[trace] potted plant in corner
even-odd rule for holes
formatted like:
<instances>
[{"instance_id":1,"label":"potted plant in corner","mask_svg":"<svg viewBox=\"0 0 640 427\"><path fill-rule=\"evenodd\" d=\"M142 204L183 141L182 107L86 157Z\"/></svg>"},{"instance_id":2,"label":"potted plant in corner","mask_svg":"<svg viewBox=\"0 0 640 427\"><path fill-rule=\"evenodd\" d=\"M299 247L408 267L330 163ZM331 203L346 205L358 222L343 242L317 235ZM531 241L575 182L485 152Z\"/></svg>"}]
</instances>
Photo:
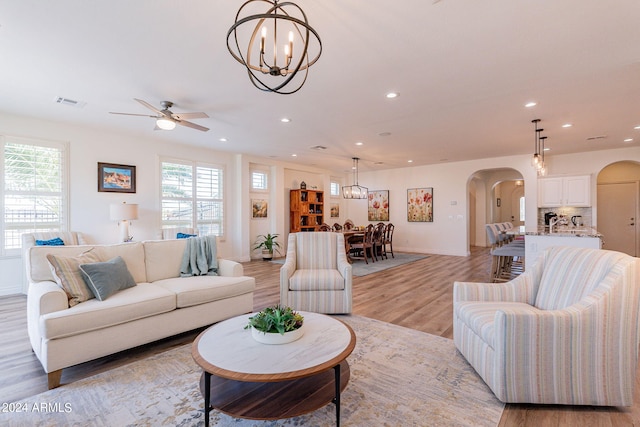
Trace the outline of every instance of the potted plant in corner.
<instances>
[{"instance_id":1,"label":"potted plant in corner","mask_svg":"<svg viewBox=\"0 0 640 427\"><path fill-rule=\"evenodd\" d=\"M245 329L251 329L252 337L257 341L264 344L285 344L299 339L304 334L303 325L304 317L290 307L285 307L278 305L266 308L259 312L249 318Z\"/></svg>"},{"instance_id":2,"label":"potted plant in corner","mask_svg":"<svg viewBox=\"0 0 640 427\"><path fill-rule=\"evenodd\" d=\"M254 245L255 245L253 249L262 249L262 254L263 260L267 261L272 259L274 250L280 255L278 248L282 247L275 239L280 235L276 234L270 234L270 233L266 235L259 235Z\"/></svg>"}]
</instances>

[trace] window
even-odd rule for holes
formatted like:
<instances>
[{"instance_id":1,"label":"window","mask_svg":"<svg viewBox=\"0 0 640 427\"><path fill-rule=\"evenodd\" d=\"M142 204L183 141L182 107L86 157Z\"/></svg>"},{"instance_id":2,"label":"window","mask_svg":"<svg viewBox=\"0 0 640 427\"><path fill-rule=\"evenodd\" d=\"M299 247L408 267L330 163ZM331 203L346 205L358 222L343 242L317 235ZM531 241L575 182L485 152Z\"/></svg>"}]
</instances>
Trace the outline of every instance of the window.
<instances>
[{"instance_id":1,"label":"window","mask_svg":"<svg viewBox=\"0 0 640 427\"><path fill-rule=\"evenodd\" d=\"M264 191L268 190L268 186L267 173L260 171L252 171L251 176L251 184L252 190Z\"/></svg>"},{"instance_id":2,"label":"window","mask_svg":"<svg viewBox=\"0 0 640 427\"><path fill-rule=\"evenodd\" d=\"M3 179L1 204L3 213L0 238L0 255L18 254L21 247L21 234L26 233L63 230L67 230L67 183L66 174L67 152L66 145L62 143L29 140L18 138L0 136L2 152L0 170Z\"/></svg>"},{"instance_id":3,"label":"window","mask_svg":"<svg viewBox=\"0 0 640 427\"><path fill-rule=\"evenodd\" d=\"M331 181L330 184L330 196L333 197L339 197L340 195L340 184L337 182Z\"/></svg>"},{"instance_id":4,"label":"window","mask_svg":"<svg viewBox=\"0 0 640 427\"><path fill-rule=\"evenodd\" d=\"M525 198L523 195L519 200L519 220L522 222L526 221L525 220Z\"/></svg>"},{"instance_id":5,"label":"window","mask_svg":"<svg viewBox=\"0 0 640 427\"><path fill-rule=\"evenodd\" d=\"M222 167L186 161L161 161L161 182L162 188L161 205L162 224L163 228L180 227L189 227L196 228L200 235L213 234L219 236L224 236L223 178L224 172Z\"/></svg>"}]
</instances>

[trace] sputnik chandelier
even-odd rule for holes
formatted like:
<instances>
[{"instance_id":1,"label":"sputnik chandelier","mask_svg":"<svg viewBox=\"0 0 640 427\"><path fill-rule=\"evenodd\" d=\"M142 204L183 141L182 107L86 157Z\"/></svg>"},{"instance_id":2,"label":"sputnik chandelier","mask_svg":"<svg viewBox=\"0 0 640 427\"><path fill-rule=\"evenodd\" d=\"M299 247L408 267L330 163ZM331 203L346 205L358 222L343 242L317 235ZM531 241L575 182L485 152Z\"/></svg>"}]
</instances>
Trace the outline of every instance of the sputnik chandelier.
<instances>
[{"instance_id":1,"label":"sputnik chandelier","mask_svg":"<svg viewBox=\"0 0 640 427\"><path fill-rule=\"evenodd\" d=\"M293 2L273 0L248 0L239 9L234 24L227 33L227 47L232 56L239 62L245 66L252 84L260 90L282 94L291 94L299 91L306 81L309 69L319 58L322 51L322 44L318 34L309 24L307 17L303 10ZM265 3L269 4L268 10L264 11ZM310 50L317 53L311 55Z\"/></svg>"},{"instance_id":2,"label":"sputnik chandelier","mask_svg":"<svg viewBox=\"0 0 640 427\"><path fill-rule=\"evenodd\" d=\"M354 174L354 185L348 186L343 186L343 198L348 199L368 199L368 187L358 186L358 164L359 158L353 156L353 165L352 169Z\"/></svg>"},{"instance_id":3,"label":"sputnik chandelier","mask_svg":"<svg viewBox=\"0 0 640 427\"><path fill-rule=\"evenodd\" d=\"M539 119L535 119L531 121L534 123L535 129L534 152L531 162L532 166L536 169L538 176L545 176L547 172L544 159L545 144L546 136L541 136L540 133L545 129L538 128L538 124L541 120Z\"/></svg>"}]
</instances>

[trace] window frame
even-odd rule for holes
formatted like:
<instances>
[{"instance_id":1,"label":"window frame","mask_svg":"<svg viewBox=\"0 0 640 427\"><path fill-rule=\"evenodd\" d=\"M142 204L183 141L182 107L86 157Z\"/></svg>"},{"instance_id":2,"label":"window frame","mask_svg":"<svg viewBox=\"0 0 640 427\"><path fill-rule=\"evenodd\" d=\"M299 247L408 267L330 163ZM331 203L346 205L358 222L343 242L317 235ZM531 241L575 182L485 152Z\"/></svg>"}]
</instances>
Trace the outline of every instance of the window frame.
<instances>
[{"instance_id":1,"label":"window frame","mask_svg":"<svg viewBox=\"0 0 640 427\"><path fill-rule=\"evenodd\" d=\"M269 193L269 172L261 168L255 167L250 168L250 186L252 192L263 193ZM263 176L263 180L265 184L264 188L254 186L254 174L260 174Z\"/></svg>"},{"instance_id":2,"label":"window frame","mask_svg":"<svg viewBox=\"0 0 640 427\"><path fill-rule=\"evenodd\" d=\"M0 210L2 214L0 221L0 258L20 256L22 246L21 237L18 247L7 248L7 242L6 231L10 229L18 230L25 229L20 234L41 231L69 231L70 210L69 205L70 196L69 159L69 143L65 141L46 140L37 138L21 137L0 134L0 177L2 177L2 185L0 185ZM52 192L34 191L14 191L6 189L6 150L7 144L18 144L58 150L60 159L59 182L59 191ZM35 221L30 228L26 225L15 227L8 226L6 220L6 197L11 194L29 196L42 197L53 196L59 198L59 209L58 220L51 223L46 227L38 228Z\"/></svg>"},{"instance_id":3,"label":"window frame","mask_svg":"<svg viewBox=\"0 0 640 427\"><path fill-rule=\"evenodd\" d=\"M160 194L159 198L160 202L160 220L161 228L170 227L188 226L200 231L199 224L218 224L217 220L208 222L202 221L198 221L198 212L197 205L198 201L205 201L220 202L222 214L219 222L220 234L214 234L222 240L225 238L226 226L226 170L224 165L210 162L204 162L173 158L160 158L159 166L160 180ZM163 179L164 163L186 166L191 168L191 196L180 198L168 198L163 196L163 189L164 181ZM191 202L192 209L190 221L188 225L182 224L170 224L163 220L163 202L166 200L182 200ZM220 178L219 192L222 198L206 198L198 197L198 185L197 174L197 168L204 168L214 170L218 170L220 174Z\"/></svg>"}]
</instances>

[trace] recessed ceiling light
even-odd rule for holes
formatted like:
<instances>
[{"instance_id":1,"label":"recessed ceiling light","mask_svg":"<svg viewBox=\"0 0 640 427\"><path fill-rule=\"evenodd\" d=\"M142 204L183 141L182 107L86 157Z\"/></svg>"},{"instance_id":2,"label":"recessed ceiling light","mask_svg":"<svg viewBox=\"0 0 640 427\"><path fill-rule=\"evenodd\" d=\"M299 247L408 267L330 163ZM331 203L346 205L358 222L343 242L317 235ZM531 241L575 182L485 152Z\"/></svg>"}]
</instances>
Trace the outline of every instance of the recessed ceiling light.
<instances>
[{"instance_id":1,"label":"recessed ceiling light","mask_svg":"<svg viewBox=\"0 0 640 427\"><path fill-rule=\"evenodd\" d=\"M362 144L364 143L359 141L355 143L355 145L360 146L364 145Z\"/></svg>"},{"instance_id":2,"label":"recessed ceiling light","mask_svg":"<svg viewBox=\"0 0 640 427\"><path fill-rule=\"evenodd\" d=\"M223 138L219 138L219 141L222 142L226 142L228 141L227 138L221 137Z\"/></svg>"},{"instance_id":3,"label":"recessed ceiling light","mask_svg":"<svg viewBox=\"0 0 640 427\"><path fill-rule=\"evenodd\" d=\"M291 119L284 117L286 118L282 118L281 121L281 122L285 123L289 123L291 120Z\"/></svg>"},{"instance_id":4,"label":"recessed ceiling light","mask_svg":"<svg viewBox=\"0 0 640 427\"><path fill-rule=\"evenodd\" d=\"M399 96L399 93L395 92L390 92L386 94L386 98L391 99L395 98Z\"/></svg>"},{"instance_id":5,"label":"recessed ceiling light","mask_svg":"<svg viewBox=\"0 0 640 427\"><path fill-rule=\"evenodd\" d=\"M406 162L410 163L413 163L413 160L409 160Z\"/></svg>"},{"instance_id":6,"label":"recessed ceiling light","mask_svg":"<svg viewBox=\"0 0 640 427\"><path fill-rule=\"evenodd\" d=\"M547 147L546 147L542 150L545 151L551 151L551 149Z\"/></svg>"},{"instance_id":7,"label":"recessed ceiling light","mask_svg":"<svg viewBox=\"0 0 640 427\"><path fill-rule=\"evenodd\" d=\"M633 140L633 138L628 138L624 139L624 142L632 142Z\"/></svg>"},{"instance_id":8,"label":"recessed ceiling light","mask_svg":"<svg viewBox=\"0 0 640 427\"><path fill-rule=\"evenodd\" d=\"M537 102L533 101L527 103L526 102L525 107L529 108L533 107L537 105Z\"/></svg>"},{"instance_id":9,"label":"recessed ceiling light","mask_svg":"<svg viewBox=\"0 0 640 427\"><path fill-rule=\"evenodd\" d=\"M640 130L640 125L636 126L635 125L634 129L639 130Z\"/></svg>"},{"instance_id":10,"label":"recessed ceiling light","mask_svg":"<svg viewBox=\"0 0 640 427\"><path fill-rule=\"evenodd\" d=\"M293 154L290 156L294 157L297 157L297 154Z\"/></svg>"},{"instance_id":11,"label":"recessed ceiling light","mask_svg":"<svg viewBox=\"0 0 640 427\"><path fill-rule=\"evenodd\" d=\"M563 128L567 128L572 127L572 124L570 123L566 123L562 125Z\"/></svg>"}]
</instances>

